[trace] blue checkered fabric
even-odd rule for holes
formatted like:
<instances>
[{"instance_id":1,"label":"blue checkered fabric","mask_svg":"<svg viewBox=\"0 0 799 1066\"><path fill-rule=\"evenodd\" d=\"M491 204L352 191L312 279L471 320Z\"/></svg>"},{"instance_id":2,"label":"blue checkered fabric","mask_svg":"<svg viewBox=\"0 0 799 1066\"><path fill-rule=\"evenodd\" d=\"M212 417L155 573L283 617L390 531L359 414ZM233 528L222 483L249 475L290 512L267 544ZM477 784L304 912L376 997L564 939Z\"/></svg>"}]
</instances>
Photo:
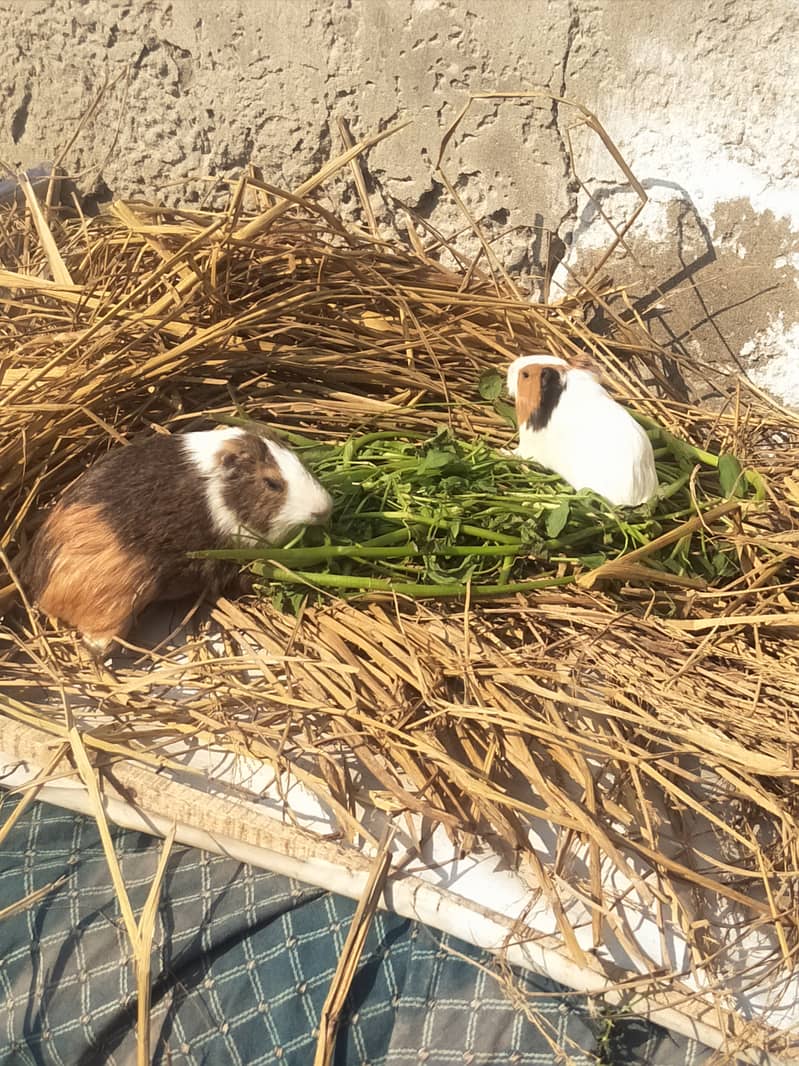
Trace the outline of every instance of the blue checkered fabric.
<instances>
[{"instance_id":1,"label":"blue checkered fabric","mask_svg":"<svg viewBox=\"0 0 799 1066\"><path fill-rule=\"evenodd\" d=\"M180 1066L311 1066L321 1009L354 912L353 902L295 881L196 850L176 847L169 862L153 942L152 1042L154 1063ZM590 1014L585 1001L543 978L514 974L515 1002L526 1002L527 1011L515 1007L495 977L497 969L492 957L456 939L395 915L379 914L372 924L336 1047L334 1066L508 1066L603 1063L618 1066L692 1066L706 1060L707 1050L637 1020L607 1022ZM66 874L66 881L34 906L0 922L0 1064L13 1066L127 1066L135 1061L135 979L129 947L94 821L43 804L33 804L12 830L0 852L0 909ZM160 842L142 834L113 829L113 840L135 912L143 906L158 860ZM0 823L17 802L1 792Z\"/></svg>"}]
</instances>

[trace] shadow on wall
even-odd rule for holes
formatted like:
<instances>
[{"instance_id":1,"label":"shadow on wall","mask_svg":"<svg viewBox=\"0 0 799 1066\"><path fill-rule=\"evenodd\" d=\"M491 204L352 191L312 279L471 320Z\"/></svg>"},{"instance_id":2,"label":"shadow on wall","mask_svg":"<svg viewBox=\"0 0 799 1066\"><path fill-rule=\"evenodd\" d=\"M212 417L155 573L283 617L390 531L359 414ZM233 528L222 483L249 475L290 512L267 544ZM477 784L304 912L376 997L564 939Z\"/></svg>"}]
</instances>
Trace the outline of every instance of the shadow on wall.
<instances>
[{"instance_id":1,"label":"shadow on wall","mask_svg":"<svg viewBox=\"0 0 799 1066\"><path fill-rule=\"evenodd\" d=\"M697 353L689 348L700 336L703 348L709 343L708 330L712 335L713 348L725 355L731 369L745 374L747 369L719 320L723 316L780 288L776 283L735 293L735 299L719 301L719 295L730 296L725 286L719 289L717 271L712 278L702 276L702 272L720 260L708 225L685 187L677 183L658 179L645 179L641 183L646 190L664 190L668 196L664 199L650 199L645 210L659 209L662 214L647 227L645 212L632 228L625 242L626 249L609 261L615 282L626 285L633 299L631 308L619 312L621 320L629 321L638 315L659 332L658 340L677 358L694 359ZM614 218L613 201L638 199L629 183L620 183L599 189L582 209L570 251L573 262L581 257L580 236L589 232L595 233L604 226L603 216ZM664 298L679 292L681 309L695 308L695 317L689 325L672 325L672 311L666 307ZM598 334L606 333L612 326L601 306L588 324ZM672 382L682 394L688 392L676 364L665 368Z\"/></svg>"}]
</instances>

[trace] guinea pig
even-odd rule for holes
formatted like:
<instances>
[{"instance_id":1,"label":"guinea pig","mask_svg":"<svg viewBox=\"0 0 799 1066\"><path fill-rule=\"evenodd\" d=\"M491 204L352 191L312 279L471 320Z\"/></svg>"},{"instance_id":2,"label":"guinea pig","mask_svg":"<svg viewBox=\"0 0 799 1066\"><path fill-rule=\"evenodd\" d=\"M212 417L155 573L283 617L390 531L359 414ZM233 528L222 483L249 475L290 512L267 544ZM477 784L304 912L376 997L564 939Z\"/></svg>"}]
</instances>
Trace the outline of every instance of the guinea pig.
<instances>
[{"instance_id":1,"label":"guinea pig","mask_svg":"<svg viewBox=\"0 0 799 1066\"><path fill-rule=\"evenodd\" d=\"M77 629L94 652L101 652L116 638L124 638L139 611L154 601L178 598L205 585L220 589L236 570L228 563L186 557L189 552L256 542L283 543L300 527L326 522L332 510L332 498L292 451L267 434L228 428L151 438L108 453L69 485L38 531L20 571L21 585L43 612Z\"/></svg>"},{"instance_id":2,"label":"guinea pig","mask_svg":"<svg viewBox=\"0 0 799 1066\"><path fill-rule=\"evenodd\" d=\"M511 398L515 399L520 444L515 454L555 471L575 489L587 488L603 496L616 506L637 506L654 496L659 488L652 446L644 430L620 404L613 400L594 375L586 369L571 367L562 359L544 354L516 358L507 371L507 387Z\"/></svg>"}]
</instances>

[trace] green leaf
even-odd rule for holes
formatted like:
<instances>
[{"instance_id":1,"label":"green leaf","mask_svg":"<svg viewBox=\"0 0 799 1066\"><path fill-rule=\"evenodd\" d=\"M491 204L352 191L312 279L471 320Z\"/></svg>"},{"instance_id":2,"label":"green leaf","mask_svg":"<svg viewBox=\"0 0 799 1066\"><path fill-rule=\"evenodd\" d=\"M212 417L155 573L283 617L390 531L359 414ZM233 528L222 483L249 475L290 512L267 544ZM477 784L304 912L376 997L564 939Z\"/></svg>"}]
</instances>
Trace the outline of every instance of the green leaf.
<instances>
[{"instance_id":1,"label":"green leaf","mask_svg":"<svg viewBox=\"0 0 799 1066\"><path fill-rule=\"evenodd\" d=\"M711 563L713 572L717 576L722 576L734 572L734 565L730 557L722 552L717 552L712 556Z\"/></svg>"},{"instance_id":2,"label":"green leaf","mask_svg":"<svg viewBox=\"0 0 799 1066\"><path fill-rule=\"evenodd\" d=\"M719 459L718 466L719 479L722 492L725 497L735 496L740 497L744 494L742 471L741 465L734 456L727 454L722 454Z\"/></svg>"},{"instance_id":3,"label":"green leaf","mask_svg":"<svg viewBox=\"0 0 799 1066\"><path fill-rule=\"evenodd\" d=\"M416 469L416 476L425 475L442 470L445 467L459 458L453 450L448 450L435 448L431 448L421 461Z\"/></svg>"},{"instance_id":4,"label":"green leaf","mask_svg":"<svg viewBox=\"0 0 799 1066\"><path fill-rule=\"evenodd\" d=\"M562 500L558 506L552 510L548 512L546 520L546 529L547 533L550 538L557 538L567 524L569 517L570 509L568 500Z\"/></svg>"},{"instance_id":5,"label":"green leaf","mask_svg":"<svg viewBox=\"0 0 799 1066\"><path fill-rule=\"evenodd\" d=\"M765 482L761 475L756 471L748 469L745 475L747 482L754 491L754 499L759 502L765 499L766 493L766 489Z\"/></svg>"},{"instance_id":6,"label":"green leaf","mask_svg":"<svg viewBox=\"0 0 799 1066\"><path fill-rule=\"evenodd\" d=\"M478 385L479 394L484 400L491 401L497 399L501 393L504 383L504 377L498 372L493 370L483 371L480 377Z\"/></svg>"},{"instance_id":7,"label":"green leaf","mask_svg":"<svg viewBox=\"0 0 799 1066\"><path fill-rule=\"evenodd\" d=\"M517 422L515 408L513 405L499 399L496 399L493 404L493 408L502 419L514 429L517 429Z\"/></svg>"}]
</instances>

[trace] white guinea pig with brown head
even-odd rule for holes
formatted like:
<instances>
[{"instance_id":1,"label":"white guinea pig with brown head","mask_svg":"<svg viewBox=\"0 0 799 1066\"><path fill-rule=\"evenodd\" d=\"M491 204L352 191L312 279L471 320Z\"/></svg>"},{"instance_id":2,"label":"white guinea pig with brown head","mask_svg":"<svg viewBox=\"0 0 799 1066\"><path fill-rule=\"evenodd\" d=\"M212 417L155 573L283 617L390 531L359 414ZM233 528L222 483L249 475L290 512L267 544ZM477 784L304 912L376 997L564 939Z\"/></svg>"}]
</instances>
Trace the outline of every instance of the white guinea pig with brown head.
<instances>
[{"instance_id":1,"label":"white guinea pig with brown head","mask_svg":"<svg viewBox=\"0 0 799 1066\"><path fill-rule=\"evenodd\" d=\"M43 612L79 630L89 645L100 652L116 638L124 637L137 614L152 601L177 598L205 585L221 585L236 569L212 560L187 558L187 553L260 540L279 545L301 526L325 523L332 509L332 498L289 449L267 434L231 428L166 436L160 435L108 453L67 488L38 531L21 571L21 583Z\"/></svg>"},{"instance_id":2,"label":"white guinea pig with brown head","mask_svg":"<svg viewBox=\"0 0 799 1066\"><path fill-rule=\"evenodd\" d=\"M519 436L518 454L556 472L575 489L589 488L619 506L638 506L655 495L658 483L652 446L644 430L620 404L613 400L591 371L570 366L563 360L551 355L533 355L516 359L507 371L507 385L510 396L515 399Z\"/></svg>"}]
</instances>

